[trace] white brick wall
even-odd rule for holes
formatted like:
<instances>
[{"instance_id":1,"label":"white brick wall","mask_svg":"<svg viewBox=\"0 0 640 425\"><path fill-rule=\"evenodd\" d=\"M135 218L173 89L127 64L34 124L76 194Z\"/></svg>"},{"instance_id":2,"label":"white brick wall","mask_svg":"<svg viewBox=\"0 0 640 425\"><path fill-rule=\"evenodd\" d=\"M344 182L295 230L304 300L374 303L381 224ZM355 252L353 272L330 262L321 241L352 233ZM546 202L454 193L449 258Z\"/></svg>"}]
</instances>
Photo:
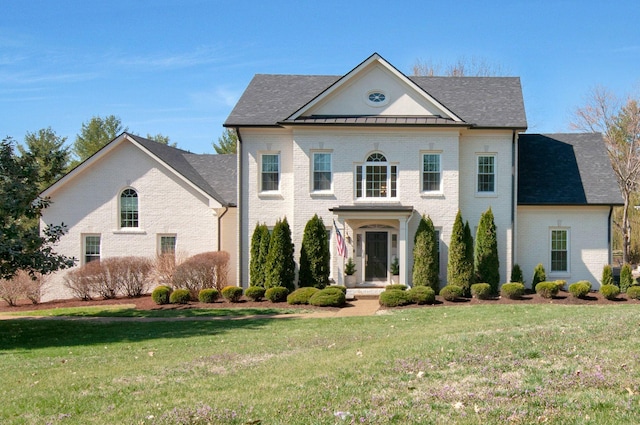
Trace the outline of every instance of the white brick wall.
<instances>
[{"instance_id":1,"label":"white brick wall","mask_svg":"<svg viewBox=\"0 0 640 425\"><path fill-rule=\"evenodd\" d=\"M591 282L595 290L599 287L603 266L610 262L608 247L608 232L609 206L571 207L544 207L522 206L518 208L518 253L516 261L522 268L525 279L530 286L535 266L541 262L545 268L548 280L560 279L572 283L581 280L587 280ZM550 261L550 228L569 229L569 273L552 273Z\"/></svg>"},{"instance_id":2,"label":"white brick wall","mask_svg":"<svg viewBox=\"0 0 640 425\"><path fill-rule=\"evenodd\" d=\"M59 253L78 258L82 265L83 253L83 234L101 234L101 258L117 256L136 256L155 257L157 252L158 234L177 234L177 250L180 255L189 255L217 249L217 223L215 210L209 206L209 200L132 144L125 141L87 170L65 184L51 194L52 205L44 211L42 221L46 223L66 223L69 233L63 236L57 247ZM128 186L138 191L139 203L140 228L133 231L119 231L118 197L121 191ZM71 296L62 285L65 271L60 271L53 276L44 300L67 298ZM228 220L233 228L228 231L235 233L235 220ZM233 258L236 243L229 247ZM231 279L235 280L235 266L231 270Z\"/></svg>"}]
</instances>

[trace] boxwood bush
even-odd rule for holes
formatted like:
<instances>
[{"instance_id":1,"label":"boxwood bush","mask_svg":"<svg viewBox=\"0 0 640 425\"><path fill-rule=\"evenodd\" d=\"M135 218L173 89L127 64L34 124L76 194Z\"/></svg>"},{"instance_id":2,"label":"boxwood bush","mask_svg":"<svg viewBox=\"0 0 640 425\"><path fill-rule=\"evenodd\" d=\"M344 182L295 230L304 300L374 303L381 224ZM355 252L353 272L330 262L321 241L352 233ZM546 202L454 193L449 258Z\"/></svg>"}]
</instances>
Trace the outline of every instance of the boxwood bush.
<instances>
[{"instance_id":1,"label":"boxwood bush","mask_svg":"<svg viewBox=\"0 0 640 425\"><path fill-rule=\"evenodd\" d=\"M347 291L347 287L342 285L332 285L329 287L334 288L336 288L342 291L345 295L346 296Z\"/></svg>"},{"instance_id":2,"label":"boxwood bush","mask_svg":"<svg viewBox=\"0 0 640 425\"><path fill-rule=\"evenodd\" d=\"M190 300L190 291L186 289L177 289L171 293L169 299L171 304L187 304Z\"/></svg>"},{"instance_id":3,"label":"boxwood bush","mask_svg":"<svg viewBox=\"0 0 640 425\"><path fill-rule=\"evenodd\" d=\"M424 304L435 304L435 291L431 287L427 286L415 286L410 289L406 291L406 293L410 302L421 305Z\"/></svg>"},{"instance_id":4,"label":"boxwood bush","mask_svg":"<svg viewBox=\"0 0 640 425\"><path fill-rule=\"evenodd\" d=\"M536 285L535 289L537 294L544 298L550 299L557 295L558 291L558 284L554 281L544 281L546 282L541 282Z\"/></svg>"},{"instance_id":5,"label":"boxwood bush","mask_svg":"<svg viewBox=\"0 0 640 425\"><path fill-rule=\"evenodd\" d=\"M261 301L263 297L264 299L265 293L265 288L264 288L260 286L249 286L245 291L245 296L249 298L254 301Z\"/></svg>"},{"instance_id":6,"label":"boxwood bush","mask_svg":"<svg viewBox=\"0 0 640 425\"><path fill-rule=\"evenodd\" d=\"M313 294L309 299L309 304L314 306L327 307L342 307L346 302L346 296L344 292L339 288L329 286Z\"/></svg>"},{"instance_id":7,"label":"boxwood bush","mask_svg":"<svg viewBox=\"0 0 640 425\"><path fill-rule=\"evenodd\" d=\"M299 304L309 304L309 300L311 296L320 291L320 289L313 287L302 287L289 294L286 299L288 304L296 305Z\"/></svg>"},{"instance_id":8,"label":"boxwood bush","mask_svg":"<svg viewBox=\"0 0 640 425\"><path fill-rule=\"evenodd\" d=\"M240 301L240 297L241 298L243 293L243 289L241 287L235 286L227 286L222 289L221 293L224 298L228 301L232 303L236 303Z\"/></svg>"},{"instance_id":9,"label":"boxwood bush","mask_svg":"<svg viewBox=\"0 0 640 425\"><path fill-rule=\"evenodd\" d=\"M591 290L591 284L587 281L580 281L574 283L569 286L569 291L573 297L578 298L585 298Z\"/></svg>"},{"instance_id":10,"label":"boxwood bush","mask_svg":"<svg viewBox=\"0 0 640 425\"><path fill-rule=\"evenodd\" d=\"M407 286L403 284L390 284L385 287L385 290L391 290L395 289L402 290L407 290Z\"/></svg>"},{"instance_id":11,"label":"boxwood bush","mask_svg":"<svg viewBox=\"0 0 640 425\"><path fill-rule=\"evenodd\" d=\"M600 288L600 292L605 298L609 300L613 300L617 298L617 297L620 293L620 287L619 289L616 285L608 284L606 285L602 285Z\"/></svg>"},{"instance_id":12,"label":"boxwood bush","mask_svg":"<svg viewBox=\"0 0 640 425\"><path fill-rule=\"evenodd\" d=\"M486 283L478 283L471 285L471 293L473 297L484 300L488 299L492 297L492 289L490 284Z\"/></svg>"},{"instance_id":13,"label":"boxwood bush","mask_svg":"<svg viewBox=\"0 0 640 425\"><path fill-rule=\"evenodd\" d=\"M170 297L172 290L169 286L162 285L157 287L153 290L151 295L152 299L155 303L159 305L168 304L170 301Z\"/></svg>"},{"instance_id":14,"label":"boxwood bush","mask_svg":"<svg viewBox=\"0 0 640 425\"><path fill-rule=\"evenodd\" d=\"M514 282L509 282L511 283L506 283L502 285L501 290L501 295L507 298L515 300L519 299L523 296L525 292L525 288L522 283Z\"/></svg>"},{"instance_id":15,"label":"boxwood bush","mask_svg":"<svg viewBox=\"0 0 640 425\"><path fill-rule=\"evenodd\" d=\"M441 289L439 295L448 301L455 301L459 298L463 296L463 290L460 286L454 285L447 285Z\"/></svg>"},{"instance_id":16,"label":"boxwood bush","mask_svg":"<svg viewBox=\"0 0 640 425\"><path fill-rule=\"evenodd\" d=\"M270 288L265 291L265 298L270 301L274 303L282 302L286 301L287 295L289 294L289 290L285 287L280 286L276 286Z\"/></svg>"},{"instance_id":17,"label":"boxwood bush","mask_svg":"<svg viewBox=\"0 0 640 425\"><path fill-rule=\"evenodd\" d=\"M630 286L627 290L627 296L629 299L633 299L640 300L640 286Z\"/></svg>"},{"instance_id":18,"label":"boxwood bush","mask_svg":"<svg viewBox=\"0 0 640 425\"><path fill-rule=\"evenodd\" d=\"M563 291L567 282L565 281L567 280L556 280L555 283L558 288L558 291Z\"/></svg>"},{"instance_id":19,"label":"boxwood bush","mask_svg":"<svg viewBox=\"0 0 640 425\"><path fill-rule=\"evenodd\" d=\"M213 288L205 288L200 291L198 295L198 300L202 303L212 303L216 301L219 297L219 293L217 289Z\"/></svg>"},{"instance_id":20,"label":"boxwood bush","mask_svg":"<svg viewBox=\"0 0 640 425\"><path fill-rule=\"evenodd\" d=\"M409 296L408 292L404 290L400 289L387 289L380 293L379 300L379 305L386 307L393 307L402 306L406 305L410 303Z\"/></svg>"}]
</instances>

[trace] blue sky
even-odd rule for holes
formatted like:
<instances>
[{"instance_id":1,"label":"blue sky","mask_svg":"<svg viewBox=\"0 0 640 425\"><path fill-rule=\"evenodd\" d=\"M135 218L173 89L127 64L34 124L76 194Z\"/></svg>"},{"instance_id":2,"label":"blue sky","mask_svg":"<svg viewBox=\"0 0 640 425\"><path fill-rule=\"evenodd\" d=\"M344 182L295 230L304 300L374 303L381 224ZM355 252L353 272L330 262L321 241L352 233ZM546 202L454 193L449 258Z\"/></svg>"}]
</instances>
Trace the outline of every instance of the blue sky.
<instances>
[{"instance_id":1,"label":"blue sky","mask_svg":"<svg viewBox=\"0 0 640 425\"><path fill-rule=\"evenodd\" d=\"M409 76L417 58L445 65L461 58L478 58L500 67L505 74L521 77L530 132L567 131L573 109L583 103L590 90L600 84L621 95L638 93L640 86L640 1L454 1L282 1L112 0L0 1L0 137L11 136L21 143L26 133L49 127L72 144L83 123L95 116L117 115L131 132L142 135L162 133L182 148L198 153L213 153L212 143L223 133L222 124L254 74L263 73L344 75L375 51Z\"/></svg>"}]
</instances>

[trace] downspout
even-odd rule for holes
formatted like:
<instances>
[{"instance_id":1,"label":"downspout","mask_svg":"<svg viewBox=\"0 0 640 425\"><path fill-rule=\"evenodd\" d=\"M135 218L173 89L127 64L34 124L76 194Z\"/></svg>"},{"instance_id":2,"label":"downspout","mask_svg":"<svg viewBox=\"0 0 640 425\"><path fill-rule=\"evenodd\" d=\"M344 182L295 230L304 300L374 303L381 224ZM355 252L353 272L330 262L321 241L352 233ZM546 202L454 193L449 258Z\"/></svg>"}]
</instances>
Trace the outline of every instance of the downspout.
<instances>
[{"instance_id":1,"label":"downspout","mask_svg":"<svg viewBox=\"0 0 640 425\"><path fill-rule=\"evenodd\" d=\"M242 169L242 140L239 127L234 128L237 138L237 145L236 149L237 159L237 197L236 201L237 213L237 258L236 273L239 287L243 287L243 278L242 255L243 250L242 217L243 212L242 209L242 187L243 189L242 178L243 174Z\"/></svg>"},{"instance_id":2,"label":"downspout","mask_svg":"<svg viewBox=\"0 0 640 425\"><path fill-rule=\"evenodd\" d=\"M512 134L512 184L511 197L512 195L511 204L511 223L512 227L511 244L512 249L511 256L511 269L516 264L517 256L517 219L516 215L517 201L517 176L518 164L517 141L517 132L514 130Z\"/></svg>"},{"instance_id":3,"label":"downspout","mask_svg":"<svg viewBox=\"0 0 640 425\"><path fill-rule=\"evenodd\" d=\"M218 223L218 231L217 235L218 241L218 251L222 250L221 249L221 223L222 219L227 212L228 212L229 208L228 206L225 206L225 208L224 212L220 215L219 215L217 223Z\"/></svg>"},{"instance_id":4,"label":"downspout","mask_svg":"<svg viewBox=\"0 0 640 425\"><path fill-rule=\"evenodd\" d=\"M608 249L608 263L611 264L613 263L612 252L612 221L613 205L610 205L610 209L608 217L608 221L607 225L608 233L607 243Z\"/></svg>"}]
</instances>

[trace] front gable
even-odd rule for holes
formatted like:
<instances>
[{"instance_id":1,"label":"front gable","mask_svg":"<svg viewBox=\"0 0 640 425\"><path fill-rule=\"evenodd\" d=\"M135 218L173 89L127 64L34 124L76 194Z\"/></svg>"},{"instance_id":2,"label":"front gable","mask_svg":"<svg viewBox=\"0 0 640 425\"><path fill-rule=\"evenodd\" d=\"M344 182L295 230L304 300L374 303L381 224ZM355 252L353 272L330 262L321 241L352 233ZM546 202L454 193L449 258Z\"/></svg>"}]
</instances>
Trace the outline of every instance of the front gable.
<instances>
[{"instance_id":1,"label":"front gable","mask_svg":"<svg viewBox=\"0 0 640 425\"><path fill-rule=\"evenodd\" d=\"M299 119L314 117L436 117L459 123L463 122L454 112L448 109L428 93L378 55L374 54L289 117L285 122L294 122Z\"/></svg>"}]
</instances>

